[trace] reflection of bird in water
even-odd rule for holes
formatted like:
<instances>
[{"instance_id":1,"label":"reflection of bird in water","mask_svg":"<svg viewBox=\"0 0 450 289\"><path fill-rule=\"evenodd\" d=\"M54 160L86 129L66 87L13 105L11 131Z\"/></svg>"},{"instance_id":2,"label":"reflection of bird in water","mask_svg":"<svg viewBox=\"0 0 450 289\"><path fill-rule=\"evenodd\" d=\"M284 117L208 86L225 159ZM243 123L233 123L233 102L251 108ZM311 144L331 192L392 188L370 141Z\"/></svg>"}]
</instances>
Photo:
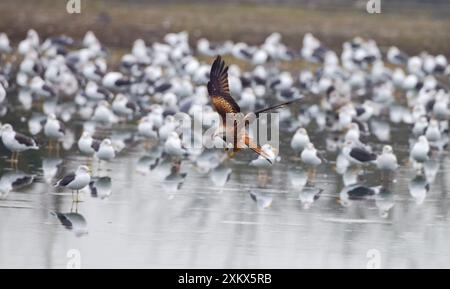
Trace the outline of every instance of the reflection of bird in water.
<instances>
[{"instance_id":1,"label":"reflection of bird in water","mask_svg":"<svg viewBox=\"0 0 450 289\"><path fill-rule=\"evenodd\" d=\"M111 136L111 140L112 146L113 148L116 153L120 153L124 148L131 147L133 144L133 135L131 132L127 131L122 131L118 132L114 132Z\"/></svg>"},{"instance_id":2,"label":"reflection of bird in water","mask_svg":"<svg viewBox=\"0 0 450 289\"><path fill-rule=\"evenodd\" d=\"M78 195L79 191L89 185L91 178L89 174L90 170L87 166L79 166L75 172L72 172L66 175L61 179L55 183L54 187L60 187L72 189L72 194L74 190L77 191L77 198L74 202L78 202ZM72 196L73 198L73 193Z\"/></svg>"},{"instance_id":3,"label":"reflection of bird in water","mask_svg":"<svg viewBox=\"0 0 450 289\"><path fill-rule=\"evenodd\" d=\"M342 176L342 179L345 186L349 186L358 183L359 179L359 174L360 170L357 168L351 167L345 171Z\"/></svg>"},{"instance_id":4,"label":"reflection of bird in water","mask_svg":"<svg viewBox=\"0 0 450 289\"><path fill-rule=\"evenodd\" d=\"M350 162L349 160L343 152L339 153L336 159L336 172L339 174L343 174L347 171L350 166Z\"/></svg>"},{"instance_id":5,"label":"reflection of bird in water","mask_svg":"<svg viewBox=\"0 0 450 289\"><path fill-rule=\"evenodd\" d=\"M195 161L196 167L198 169L200 173L207 173L211 171L213 169L217 167L224 161L226 157L223 152L220 152L216 150L206 149L208 150L205 150L197 157Z\"/></svg>"},{"instance_id":6,"label":"reflection of bird in water","mask_svg":"<svg viewBox=\"0 0 450 289\"><path fill-rule=\"evenodd\" d=\"M158 178L161 180L163 180L169 175L170 175L172 168L172 161L171 161L167 159L163 159L161 162L161 158L160 160L153 170Z\"/></svg>"},{"instance_id":7,"label":"reflection of bird in water","mask_svg":"<svg viewBox=\"0 0 450 289\"><path fill-rule=\"evenodd\" d=\"M163 153L163 149L162 146L154 146L150 148L150 149L146 151L146 155L147 155L153 158L159 158L161 157Z\"/></svg>"},{"instance_id":8,"label":"reflection of bird in water","mask_svg":"<svg viewBox=\"0 0 450 289\"><path fill-rule=\"evenodd\" d=\"M183 145L181 140L178 134L174 131L169 134L169 135L167 139L164 144L164 152L171 156L177 157L181 157L187 154L187 152L184 146Z\"/></svg>"},{"instance_id":9,"label":"reflection of bird in water","mask_svg":"<svg viewBox=\"0 0 450 289\"><path fill-rule=\"evenodd\" d=\"M59 158L55 158L49 157L51 158L44 158L42 162L43 177L45 181L47 184L51 184L53 179L57 174L59 169L59 166L62 164L63 160Z\"/></svg>"},{"instance_id":10,"label":"reflection of bird in water","mask_svg":"<svg viewBox=\"0 0 450 289\"><path fill-rule=\"evenodd\" d=\"M64 213L54 212L50 213L58 218L58 219L65 228L74 232L77 237L79 237L88 233L87 224L87 223L84 217L80 214L76 212Z\"/></svg>"},{"instance_id":11,"label":"reflection of bird in water","mask_svg":"<svg viewBox=\"0 0 450 289\"><path fill-rule=\"evenodd\" d=\"M299 194L298 197L302 204L304 209L309 209L314 202L319 199L320 196L323 191L323 189L314 187L304 187Z\"/></svg>"},{"instance_id":12,"label":"reflection of bird in water","mask_svg":"<svg viewBox=\"0 0 450 289\"><path fill-rule=\"evenodd\" d=\"M101 177L89 183L89 187L90 191L92 197L98 197L101 199L107 199L111 195L112 189L111 190L112 186L111 178L109 177Z\"/></svg>"},{"instance_id":13,"label":"reflection of bird in water","mask_svg":"<svg viewBox=\"0 0 450 289\"><path fill-rule=\"evenodd\" d=\"M410 194L415 200L417 205L421 205L424 201L429 190L430 190L430 186L426 179L423 175L417 175L409 182L409 186L408 184Z\"/></svg>"},{"instance_id":14,"label":"reflection of bird in water","mask_svg":"<svg viewBox=\"0 0 450 289\"><path fill-rule=\"evenodd\" d=\"M303 187L307 184L308 180L308 176L305 170L301 169L292 169L288 171L288 177L293 188L296 189L303 189Z\"/></svg>"},{"instance_id":15,"label":"reflection of bird in water","mask_svg":"<svg viewBox=\"0 0 450 289\"><path fill-rule=\"evenodd\" d=\"M362 200L373 199L375 195L379 194L383 186L369 187L362 185L356 184L354 185L348 186L343 188L340 192L339 197L339 201L342 206L346 207L350 205L352 200L353 201Z\"/></svg>"},{"instance_id":16,"label":"reflection of bird in water","mask_svg":"<svg viewBox=\"0 0 450 289\"><path fill-rule=\"evenodd\" d=\"M180 170L181 166L181 162L175 162L171 168L170 174L164 178L164 180L162 184L163 187L166 192L173 193L181 189L182 186L187 175L187 173L181 173Z\"/></svg>"},{"instance_id":17,"label":"reflection of bird in water","mask_svg":"<svg viewBox=\"0 0 450 289\"><path fill-rule=\"evenodd\" d=\"M136 165L136 171L144 175L148 173L155 168L158 164L160 159L145 155L147 156L140 157Z\"/></svg>"},{"instance_id":18,"label":"reflection of bird in water","mask_svg":"<svg viewBox=\"0 0 450 289\"><path fill-rule=\"evenodd\" d=\"M251 198L256 204L259 209L265 209L271 207L272 203L272 198L271 196L267 196L258 191L254 190L253 190L249 193Z\"/></svg>"},{"instance_id":19,"label":"reflection of bird in water","mask_svg":"<svg viewBox=\"0 0 450 289\"><path fill-rule=\"evenodd\" d=\"M210 180L214 183L215 186L219 187L223 187L229 180L231 176L232 170L230 167L223 165L219 165L219 166L215 168L210 171L209 176Z\"/></svg>"},{"instance_id":20,"label":"reflection of bird in water","mask_svg":"<svg viewBox=\"0 0 450 289\"><path fill-rule=\"evenodd\" d=\"M21 188L28 186L32 184L36 176L32 175L26 174L20 171L7 171L7 172L3 174L0 178L0 199L6 198L9 193L13 190Z\"/></svg>"},{"instance_id":21,"label":"reflection of bird in water","mask_svg":"<svg viewBox=\"0 0 450 289\"><path fill-rule=\"evenodd\" d=\"M386 188L383 187L378 195L375 196L375 203L377 207L379 210L379 215L384 218L386 218L389 216L389 212L395 204L394 199L394 194Z\"/></svg>"},{"instance_id":22,"label":"reflection of bird in water","mask_svg":"<svg viewBox=\"0 0 450 289\"><path fill-rule=\"evenodd\" d=\"M433 183L436 177L436 176L439 171L440 163L438 160L433 159L429 159L429 160L425 162L423 167L425 176L428 183Z\"/></svg>"}]
</instances>

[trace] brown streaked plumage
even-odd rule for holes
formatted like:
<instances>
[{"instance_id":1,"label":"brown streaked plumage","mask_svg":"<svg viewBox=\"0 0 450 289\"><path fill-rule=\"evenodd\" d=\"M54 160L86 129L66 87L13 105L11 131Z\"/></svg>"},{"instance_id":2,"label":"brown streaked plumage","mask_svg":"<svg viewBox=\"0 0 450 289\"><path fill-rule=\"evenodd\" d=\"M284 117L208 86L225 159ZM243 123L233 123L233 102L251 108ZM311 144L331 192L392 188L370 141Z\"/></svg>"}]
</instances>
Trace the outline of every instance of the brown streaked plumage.
<instances>
[{"instance_id":1,"label":"brown streaked plumage","mask_svg":"<svg viewBox=\"0 0 450 289\"><path fill-rule=\"evenodd\" d=\"M226 127L226 115L229 113L241 113L240 108L230 94L228 80L228 68L219 54L216 58L212 65L210 73L210 79L207 85L209 95L211 98L212 104L221 117L222 121L221 125L224 127L227 135L234 134L233 152L239 151L238 142L243 143L259 155L263 156L268 162L272 163L267 155L258 144L254 143L246 131L243 133L238 131L237 124L235 123L234 127L230 128ZM267 108L261 109L253 113L257 118L261 113L279 108L287 105L297 100L293 100L288 102L283 103ZM245 126L239 129L245 129ZM246 115L245 120L248 119Z\"/></svg>"},{"instance_id":2,"label":"brown streaked plumage","mask_svg":"<svg viewBox=\"0 0 450 289\"><path fill-rule=\"evenodd\" d=\"M227 113L240 113L240 107L230 95L228 80L228 67L225 67L225 62L218 55L212 66L210 73L210 80L207 85L209 94L211 98L213 104L216 110L222 118L222 122L225 122Z\"/></svg>"}]
</instances>

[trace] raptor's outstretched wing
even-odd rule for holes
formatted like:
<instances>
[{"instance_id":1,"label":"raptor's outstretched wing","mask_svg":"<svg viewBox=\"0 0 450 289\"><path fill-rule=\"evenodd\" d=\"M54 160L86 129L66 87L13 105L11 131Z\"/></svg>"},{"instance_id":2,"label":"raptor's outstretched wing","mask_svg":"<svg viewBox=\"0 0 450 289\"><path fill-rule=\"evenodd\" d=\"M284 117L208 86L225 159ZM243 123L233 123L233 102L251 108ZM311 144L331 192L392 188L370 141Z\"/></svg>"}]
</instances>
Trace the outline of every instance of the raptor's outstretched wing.
<instances>
[{"instance_id":1,"label":"raptor's outstretched wing","mask_svg":"<svg viewBox=\"0 0 450 289\"><path fill-rule=\"evenodd\" d=\"M230 94L228 82L228 67L225 66L225 62L222 60L220 56L217 56L211 68L210 75L210 80L207 85L208 89L209 96L210 96L214 107L221 117L223 122L225 122L227 113L240 113L240 107L231 96Z\"/></svg>"}]
</instances>

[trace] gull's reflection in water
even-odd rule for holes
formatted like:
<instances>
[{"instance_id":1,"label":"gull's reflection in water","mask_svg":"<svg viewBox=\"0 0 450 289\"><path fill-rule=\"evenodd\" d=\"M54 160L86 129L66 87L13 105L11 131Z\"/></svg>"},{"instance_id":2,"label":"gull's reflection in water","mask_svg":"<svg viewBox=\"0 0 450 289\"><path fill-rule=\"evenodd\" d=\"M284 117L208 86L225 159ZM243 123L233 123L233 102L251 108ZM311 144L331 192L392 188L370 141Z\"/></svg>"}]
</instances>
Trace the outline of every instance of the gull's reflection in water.
<instances>
[{"instance_id":1,"label":"gull's reflection in water","mask_svg":"<svg viewBox=\"0 0 450 289\"><path fill-rule=\"evenodd\" d=\"M308 209L311 208L312 204L319 199L320 196L324 189L316 187L315 182L315 175L311 169L307 172L302 169L291 172L289 175L290 180L294 190L299 192L297 198L301 203L304 209Z\"/></svg>"},{"instance_id":2,"label":"gull's reflection in water","mask_svg":"<svg viewBox=\"0 0 450 289\"><path fill-rule=\"evenodd\" d=\"M161 147L159 146L152 146L147 152L146 150L146 155L143 156L139 158L136 167L136 171L144 175L145 175L156 168L160 163L161 162L161 158L163 151Z\"/></svg>"},{"instance_id":3,"label":"gull's reflection in water","mask_svg":"<svg viewBox=\"0 0 450 289\"><path fill-rule=\"evenodd\" d=\"M74 207L74 203L72 203L72 206L71 211L68 213L53 212L50 214L54 215L65 228L74 232L75 236L80 237L87 234L88 232L87 223L85 218L79 213L78 212L78 204L79 203L75 204L75 210L73 207Z\"/></svg>"},{"instance_id":4,"label":"gull's reflection in water","mask_svg":"<svg viewBox=\"0 0 450 289\"><path fill-rule=\"evenodd\" d=\"M288 177L293 188L294 192L298 192L297 198L301 203L304 209L309 209L315 201L319 199L320 196L324 189L316 187L314 182L315 178L314 174L310 174L310 169L308 172L303 169L293 169L288 172Z\"/></svg>"},{"instance_id":5,"label":"gull's reflection in water","mask_svg":"<svg viewBox=\"0 0 450 289\"><path fill-rule=\"evenodd\" d=\"M382 187L379 193L375 197L375 202L377 209L378 207L380 217L385 218L389 217L389 212L393 207L395 204L394 195L391 190L386 187Z\"/></svg>"},{"instance_id":6,"label":"gull's reflection in water","mask_svg":"<svg viewBox=\"0 0 450 289\"><path fill-rule=\"evenodd\" d=\"M349 207L353 201L365 200L374 199L376 195L377 195L382 191L383 187L381 186L375 186L371 187L359 184L355 184L353 185L347 186L342 189L339 194L339 203L345 207Z\"/></svg>"},{"instance_id":7,"label":"gull's reflection in water","mask_svg":"<svg viewBox=\"0 0 450 289\"><path fill-rule=\"evenodd\" d=\"M346 170L350 167L350 163L347 157L342 153L341 153L337 156L336 161L336 172L341 175L346 173L349 170Z\"/></svg>"},{"instance_id":8,"label":"gull's reflection in water","mask_svg":"<svg viewBox=\"0 0 450 289\"><path fill-rule=\"evenodd\" d=\"M354 167L350 167L342 174L342 178L344 186L350 186L358 183L360 171L358 168Z\"/></svg>"},{"instance_id":9,"label":"gull's reflection in water","mask_svg":"<svg viewBox=\"0 0 450 289\"><path fill-rule=\"evenodd\" d=\"M229 180L231 176L232 170L228 165L222 164L211 170L209 174L209 178L213 183L215 186L219 187L223 187Z\"/></svg>"},{"instance_id":10,"label":"gull's reflection in water","mask_svg":"<svg viewBox=\"0 0 450 289\"><path fill-rule=\"evenodd\" d=\"M150 156L144 156L140 158L139 159L136 165L136 171L144 175L148 174L149 172L155 168L158 164L160 159Z\"/></svg>"},{"instance_id":11,"label":"gull's reflection in water","mask_svg":"<svg viewBox=\"0 0 450 289\"><path fill-rule=\"evenodd\" d=\"M119 153L125 148L131 144L133 139L133 134L129 132L125 131L122 131L118 132L114 132L111 136L111 141L117 153Z\"/></svg>"},{"instance_id":12,"label":"gull's reflection in water","mask_svg":"<svg viewBox=\"0 0 450 289\"><path fill-rule=\"evenodd\" d=\"M424 175L418 174L420 175L417 175L410 181L408 186L410 194L414 199L417 205L421 205L424 201L429 190L430 190L430 186L426 179Z\"/></svg>"},{"instance_id":13,"label":"gull's reflection in water","mask_svg":"<svg viewBox=\"0 0 450 289\"><path fill-rule=\"evenodd\" d=\"M263 194L260 190L254 189L250 191L249 194L251 198L256 204L259 209L266 209L271 207L272 203L272 196Z\"/></svg>"},{"instance_id":14,"label":"gull's reflection in water","mask_svg":"<svg viewBox=\"0 0 450 289\"><path fill-rule=\"evenodd\" d=\"M183 172L181 172L181 161L177 161L172 164L169 174L164 178L164 179L161 185L162 185L163 190L167 193L169 193L169 198L174 198L173 194L180 190L184 182L187 175L187 173Z\"/></svg>"},{"instance_id":15,"label":"gull's reflection in water","mask_svg":"<svg viewBox=\"0 0 450 289\"><path fill-rule=\"evenodd\" d=\"M426 163L425 161L423 168L425 177L428 183L430 183L430 184L434 182L437 174L439 170L440 166L440 162L438 160L434 159L429 159Z\"/></svg>"},{"instance_id":16,"label":"gull's reflection in water","mask_svg":"<svg viewBox=\"0 0 450 289\"><path fill-rule=\"evenodd\" d=\"M158 164L154 167L153 171L157 177L161 180L163 180L168 176L171 174L172 167L173 165L172 161L167 159L162 159L164 160L160 160Z\"/></svg>"},{"instance_id":17,"label":"gull's reflection in water","mask_svg":"<svg viewBox=\"0 0 450 289\"><path fill-rule=\"evenodd\" d=\"M288 177L293 188L301 190L307 183L308 181L308 176L306 172L302 169L293 169L288 171Z\"/></svg>"},{"instance_id":18,"label":"gull's reflection in water","mask_svg":"<svg viewBox=\"0 0 450 289\"><path fill-rule=\"evenodd\" d=\"M218 167L223 162L226 157L226 155L216 150L207 149L209 150L204 150L200 156L196 159L195 163L197 170L201 173L205 173L205 174Z\"/></svg>"},{"instance_id":19,"label":"gull's reflection in water","mask_svg":"<svg viewBox=\"0 0 450 289\"><path fill-rule=\"evenodd\" d=\"M309 209L315 201L317 201L323 191L323 189L315 187L305 186L301 191L298 196L298 198L302 204L304 209Z\"/></svg>"},{"instance_id":20,"label":"gull's reflection in water","mask_svg":"<svg viewBox=\"0 0 450 289\"><path fill-rule=\"evenodd\" d=\"M93 198L108 199L112 192L112 181L110 177L106 176L104 176L90 182L89 187L90 193Z\"/></svg>"},{"instance_id":21,"label":"gull's reflection in water","mask_svg":"<svg viewBox=\"0 0 450 289\"><path fill-rule=\"evenodd\" d=\"M26 187L32 184L35 179L34 175L27 174L21 171L8 171L4 172L0 178L0 199L4 199L8 196L11 191Z\"/></svg>"},{"instance_id":22,"label":"gull's reflection in water","mask_svg":"<svg viewBox=\"0 0 450 289\"><path fill-rule=\"evenodd\" d=\"M163 153L163 147L161 146L156 145L150 148L150 149L146 151L147 156L151 157L156 159L161 158L161 157Z\"/></svg>"}]
</instances>

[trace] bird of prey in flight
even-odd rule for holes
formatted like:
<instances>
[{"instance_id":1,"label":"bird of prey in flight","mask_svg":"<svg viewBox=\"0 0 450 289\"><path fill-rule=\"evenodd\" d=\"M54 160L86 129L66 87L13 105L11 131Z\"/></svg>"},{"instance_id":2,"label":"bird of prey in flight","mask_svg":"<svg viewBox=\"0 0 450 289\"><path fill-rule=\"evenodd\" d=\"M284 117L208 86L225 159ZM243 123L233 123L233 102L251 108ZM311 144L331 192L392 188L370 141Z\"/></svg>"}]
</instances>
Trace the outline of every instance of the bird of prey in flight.
<instances>
[{"instance_id":1,"label":"bird of prey in flight","mask_svg":"<svg viewBox=\"0 0 450 289\"><path fill-rule=\"evenodd\" d=\"M210 73L210 79L207 85L209 95L212 103L222 120L219 127L219 131L223 139L233 139L232 147L226 147L227 150L231 149L231 155L238 151L244 147L248 147L256 153L265 158L268 162L272 163L272 162L267 154L257 143L253 141L246 130L245 125L250 119L249 115L258 118L261 113L276 109L290 104L300 99L292 100L253 112L253 114L247 114L243 119L243 121L233 121L234 125L227 125L227 115L233 117L241 113L239 106L233 98L230 93L228 81L228 68L219 54L216 58L212 65Z\"/></svg>"}]
</instances>

